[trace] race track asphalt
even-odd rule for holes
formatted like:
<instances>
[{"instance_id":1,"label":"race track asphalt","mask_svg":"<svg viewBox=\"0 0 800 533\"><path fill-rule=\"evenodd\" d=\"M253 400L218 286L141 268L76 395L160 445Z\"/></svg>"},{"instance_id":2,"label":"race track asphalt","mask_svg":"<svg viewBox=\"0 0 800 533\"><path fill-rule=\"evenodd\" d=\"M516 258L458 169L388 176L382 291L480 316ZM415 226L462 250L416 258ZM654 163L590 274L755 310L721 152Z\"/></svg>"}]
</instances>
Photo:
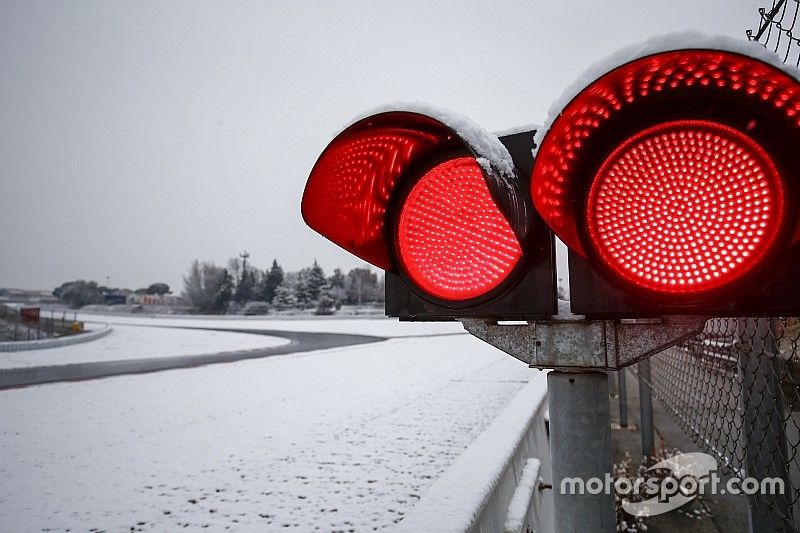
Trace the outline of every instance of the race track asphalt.
<instances>
[{"instance_id":1,"label":"race track asphalt","mask_svg":"<svg viewBox=\"0 0 800 533\"><path fill-rule=\"evenodd\" d=\"M388 340L384 337L349 334L240 329L230 328L179 328L183 329L197 329L265 335L289 339L290 343L279 346L261 349L223 352L208 354L93 362L48 366L12 368L0 370L0 390L57 382L89 380L122 375L139 374L245 360L371 343Z\"/></svg>"}]
</instances>

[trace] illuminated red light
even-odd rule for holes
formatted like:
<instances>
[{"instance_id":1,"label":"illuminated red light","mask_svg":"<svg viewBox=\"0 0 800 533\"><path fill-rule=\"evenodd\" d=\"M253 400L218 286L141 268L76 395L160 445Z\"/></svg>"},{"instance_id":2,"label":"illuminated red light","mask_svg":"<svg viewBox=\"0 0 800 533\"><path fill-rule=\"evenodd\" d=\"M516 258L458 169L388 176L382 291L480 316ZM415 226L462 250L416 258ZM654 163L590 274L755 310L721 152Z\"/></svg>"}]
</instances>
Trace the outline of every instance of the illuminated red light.
<instances>
[{"instance_id":1,"label":"illuminated red light","mask_svg":"<svg viewBox=\"0 0 800 533\"><path fill-rule=\"evenodd\" d=\"M452 133L425 116L403 117L406 125L395 124L400 121L391 113L373 121L362 121L337 136L322 154L311 172L304 194L301 208L304 219L308 225L335 243L372 264L387 270L391 269L391 261L385 235L385 221L390 197L401 178L415 162L429 156L440 144L448 141Z\"/></svg>"},{"instance_id":2,"label":"illuminated red light","mask_svg":"<svg viewBox=\"0 0 800 533\"><path fill-rule=\"evenodd\" d=\"M709 121L683 120L666 123L646 129L620 145L604 162L595 176L589 192L586 210L589 237L596 251L610 268L624 279L649 290L671 293L692 293L717 288L738 278L753 268L769 251L781 227L784 208L782 180L767 153L750 138L735 129Z\"/></svg>"},{"instance_id":3,"label":"illuminated red light","mask_svg":"<svg viewBox=\"0 0 800 533\"><path fill-rule=\"evenodd\" d=\"M584 195L587 177L591 178L597 168L586 169L587 154L599 154L615 120L632 121L662 113L672 121L683 108L694 109L692 118L696 118L713 102L728 102L718 105L736 109L756 119L768 116L794 126L800 126L800 86L796 80L780 70L755 59L734 53L712 50L680 50L660 53L631 61L602 76L581 91L563 110L548 131L537 153L531 181L531 194L536 208L548 224L569 247L586 256L580 235L583 230L575 217L574 199ZM737 140L738 144L751 153L750 145ZM753 125L764 126L757 119ZM632 108L641 111L631 113ZM606 156L598 155L600 161Z\"/></svg>"},{"instance_id":4,"label":"illuminated red light","mask_svg":"<svg viewBox=\"0 0 800 533\"><path fill-rule=\"evenodd\" d=\"M470 299L486 294L499 286L513 270L522 256L521 247L509 224L495 203L486 184L481 168L473 157L460 157L442 162L424 174L412 188L401 209L397 229L397 249L399 258L406 273L416 285L434 297L453 301Z\"/></svg>"}]
</instances>

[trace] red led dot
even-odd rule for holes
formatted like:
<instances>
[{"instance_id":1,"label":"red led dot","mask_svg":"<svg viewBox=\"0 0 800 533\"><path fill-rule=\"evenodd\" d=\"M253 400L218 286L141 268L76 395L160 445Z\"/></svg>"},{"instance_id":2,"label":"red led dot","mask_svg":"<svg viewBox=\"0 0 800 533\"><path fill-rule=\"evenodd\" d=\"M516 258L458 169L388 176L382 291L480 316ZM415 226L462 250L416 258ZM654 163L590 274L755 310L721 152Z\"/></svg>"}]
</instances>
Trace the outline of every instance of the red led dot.
<instances>
[{"instance_id":1,"label":"red led dot","mask_svg":"<svg viewBox=\"0 0 800 533\"><path fill-rule=\"evenodd\" d=\"M749 137L725 125L708 121L682 120L654 126L627 140L606 159L594 178L587 203L587 216L589 236L596 251L609 267L624 279L649 290L671 293L695 293L723 286L740 277L756 265L768 252L780 228L783 211L783 188L780 176L766 152ZM670 272L653 277L647 272ZM704 163L710 155L715 164ZM704 216L709 210L714 216Z\"/></svg>"},{"instance_id":2,"label":"red led dot","mask_svg":"<svg viewBox=\"0 0 800 533\"><path fill-rule=\"evenodd\" d=\"M493 200L480 167L473 157L460 157L440 163L427 172L412 188L401 209L397 231L398 256L406 273L416 285L433 296L447 300L466 300L483 295L499 286L513 270L522 256L522 250L511 227Z\"/></svg>"}]
</instances>

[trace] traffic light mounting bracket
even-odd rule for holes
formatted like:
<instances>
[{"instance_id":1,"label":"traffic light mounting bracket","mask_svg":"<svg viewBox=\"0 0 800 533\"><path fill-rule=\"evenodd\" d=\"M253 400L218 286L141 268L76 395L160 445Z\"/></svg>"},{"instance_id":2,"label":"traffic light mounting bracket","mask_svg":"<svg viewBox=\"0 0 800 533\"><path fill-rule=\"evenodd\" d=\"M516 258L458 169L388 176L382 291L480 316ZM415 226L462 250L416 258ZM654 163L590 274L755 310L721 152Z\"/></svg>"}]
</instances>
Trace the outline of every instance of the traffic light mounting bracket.
<instances>
[{"instance_id":1,"label":"traffic light mounting bracket","mask_svg":"<svg viewBox=\"0 0 800 533\"><path fill-rule=\"evenodd\" d=\"M582 317L561 315L549 320L532 321L522 324L500 324L496 321L473 319L460 320L467 332L534 368L578 371L597 370L619 370L695 336L702 332L707 317L691 316L668 316L652 319L586 320Z\"/></svg>"}]
</instances>

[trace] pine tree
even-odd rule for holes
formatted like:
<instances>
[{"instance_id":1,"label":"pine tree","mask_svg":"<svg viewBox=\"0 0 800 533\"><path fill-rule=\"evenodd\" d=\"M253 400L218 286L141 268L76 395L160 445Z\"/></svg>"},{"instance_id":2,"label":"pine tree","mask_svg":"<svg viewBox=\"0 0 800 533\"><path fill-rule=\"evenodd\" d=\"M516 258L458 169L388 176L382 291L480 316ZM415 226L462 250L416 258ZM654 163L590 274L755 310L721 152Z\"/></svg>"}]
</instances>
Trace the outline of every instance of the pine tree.
<instances>
[{"instance_id":1,"label":"pine tree","mask_svg":"<svg viewBox=\"0 0 800 533\"><path fill-rule=\"evenodd\" d=\"M297 272L297 280L293 287L294 289L294 293L298 306L304 309L309 306L312 300L308 285L309 269L307 268Z\"/></svg>"},{"instance_id":2,"label":"pine tree","mask_svg":"<svg viewBox=\"0 0 800 533\"><path fill-rule=\"evenodd\" d=\"M269 271L265 272L264 281L261 293L261 298L266 302L271 303L275 297L277 287L283 283L284 279L284 272L281 266L280 266L275 259Z\"/></svg>"},{"instance_id":3,"label":"pine tree","mask_svg":"<svg viewBox=\"0 0 800 533\"><path fill-rule=\"evenodd\" d=\"M332 289L329 284L322 287L319 295L315 312L316 315L331 315L335 313L335 308L336 302L331 293Z\"/></svg>"},{"instance_id":4,"label":"pine tree","mask_svg":"<svg viewBox=\"0 0 800 533\"><path fill-rule=\"evenodd\" d=\"M315 301L319 299L321 290L327 283L327 281L323 270L315 259L312 267L307 271L306 282L308 293L310 300Z\"/></svg>"},{"instance_id":5,"label":"pine tree","mask_svg":"<svg viewBox=\"0 0 800 533\"><path fill-rule=\"evenodd\" d=\"M276 288L273 303L274 307L279 310L284 310L297 307L298 302L296 297L292 288L282 283Z\"/></svg>"}]
</instances>

